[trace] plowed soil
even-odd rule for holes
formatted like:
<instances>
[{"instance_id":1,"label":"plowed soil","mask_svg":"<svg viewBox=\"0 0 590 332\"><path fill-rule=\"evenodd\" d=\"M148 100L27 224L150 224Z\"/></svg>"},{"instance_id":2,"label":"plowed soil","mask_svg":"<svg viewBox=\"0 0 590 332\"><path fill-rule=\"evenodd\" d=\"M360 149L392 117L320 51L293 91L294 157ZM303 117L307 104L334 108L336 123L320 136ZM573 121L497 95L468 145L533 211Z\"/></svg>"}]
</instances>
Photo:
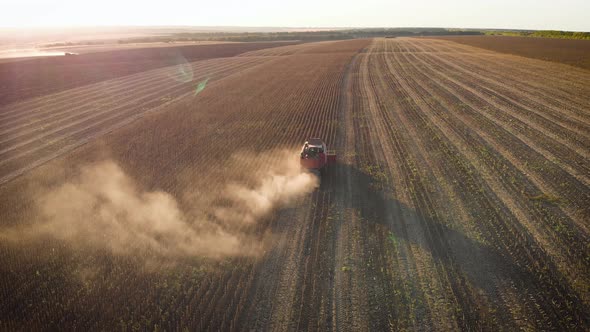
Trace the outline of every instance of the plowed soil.
<instances>
[{"instance_id":1,"label":"plowed soil","mask_svg":"<svg viewBox=\"0 0 590 332\"><path fill-rule=\"evenodd\" d=\"M501 36L447 36L445 37L434 37L437 39L447 40L467 45L481 48L493 51L528 57L537 59L563 63L590 70L590 40L561 39L553 38L539 38L523 37Z\"/></svg>"},{"instance_id":2,"label":"plowed soil","mask_svg":"<svg viewBox=\"0 0 590 332\"><path fill-rule=\"evenodd\" d=\"M75 56L45 57L13 62L0 62L0 106L10 103L65 90L141 72L148 70L199 60L224 57L231 57L245 52L286 45L295 43L277 42L263 42L259 43L237 43L164 47L139 48L82 54Z\"/></svg>"},{"instance_id":3,"label":"plowed soil","mask_svg":"<svg viewBox=\"0 0 590 332\"><path fill-rule=\"evenodd\" d=\"M399 38L308 44L242 54L238 57L190 62L195 79L185 83L170 79L169 66L3 105L0 110L0 209L4 226L34 223L35 188L55 186L71 178L80 164L113 159L145 189L166 191L187 205L184 193L215 190L232 169L278 162L269 157L246 164L227 157L244 150L261 152L277 148L297 148L306 137L319 136L338 152L339 163L325 172L320 187L291 206L279 210L256 225L256 234L272 234L271 248L259 257L226 258L215 262L188 260L160 269L144 269L132 259L98 251L75 250L56 239L16 247L0 241L0 329L123 330L388 330L590 330L590 71L559 64L489 51L444 40ZM195 83L209 78L206 88L195 96Z\"/></svg>"}]
</instances>

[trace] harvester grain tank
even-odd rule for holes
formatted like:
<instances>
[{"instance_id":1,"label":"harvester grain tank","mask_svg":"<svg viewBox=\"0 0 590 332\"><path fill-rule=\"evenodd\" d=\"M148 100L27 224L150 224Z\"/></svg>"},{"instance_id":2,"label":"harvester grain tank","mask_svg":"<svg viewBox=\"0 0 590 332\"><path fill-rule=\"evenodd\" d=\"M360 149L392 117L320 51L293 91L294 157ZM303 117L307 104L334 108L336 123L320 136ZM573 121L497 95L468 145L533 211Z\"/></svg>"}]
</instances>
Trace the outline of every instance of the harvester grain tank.
<instances>
[{"instance_id":1,"label":"harvester grain tank","mask_svg":"<svg viewBox=\"0 0 590 332\"><path fill-rule=\"evenodd\" d=\"M309 138L304 144L301 151L300 160L301 167L313 172L323 173L328 166L336 162L336 153L327 149L327 147L321 138Z\"/></svg>"}]
</instances>

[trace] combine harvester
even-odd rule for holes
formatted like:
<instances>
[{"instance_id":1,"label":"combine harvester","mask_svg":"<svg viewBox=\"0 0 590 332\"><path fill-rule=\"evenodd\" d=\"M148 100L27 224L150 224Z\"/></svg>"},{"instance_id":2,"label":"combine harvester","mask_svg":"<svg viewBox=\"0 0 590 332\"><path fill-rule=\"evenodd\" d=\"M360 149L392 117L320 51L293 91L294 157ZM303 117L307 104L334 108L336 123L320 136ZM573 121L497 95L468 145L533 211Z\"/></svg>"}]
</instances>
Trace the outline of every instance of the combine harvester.
<instances>
[{"instance_id":1,"label":"combine harvester","mask_svg":"<svg viewBox=\"0 0 590 332\"><path fill-rule=\"evenodd\" d=\"M321 176L329 165L336 163L336 152L328 150L326 144L319 138L311 138L306 141L301 151L300 164L302 168Z\"/></svg>"}]
</instances>

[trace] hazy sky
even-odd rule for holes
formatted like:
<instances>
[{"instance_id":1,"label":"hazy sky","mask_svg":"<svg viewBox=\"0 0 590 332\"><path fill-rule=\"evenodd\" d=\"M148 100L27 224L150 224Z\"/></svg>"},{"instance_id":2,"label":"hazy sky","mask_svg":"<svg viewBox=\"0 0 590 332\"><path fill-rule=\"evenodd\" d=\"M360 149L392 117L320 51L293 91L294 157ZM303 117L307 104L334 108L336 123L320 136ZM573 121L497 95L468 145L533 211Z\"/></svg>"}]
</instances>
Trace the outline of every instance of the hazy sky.
<instances>
[{"instance_id":1,"label":"hazy sky","mask_svg":"<svg viewBox=\"0 0 590 332\"><path fill-rule=\"evenodd\" d=\"M406 0L402 1L392 0L301 0L295 1L273 0L162 0L52 0L0 0L0 27L78 26L140 25L246 26L301 27L442 27L487 28L554 29L564 30L590 31L590 0L504 0L488 1L466 0Z\"/></svg>"}]
</instances>

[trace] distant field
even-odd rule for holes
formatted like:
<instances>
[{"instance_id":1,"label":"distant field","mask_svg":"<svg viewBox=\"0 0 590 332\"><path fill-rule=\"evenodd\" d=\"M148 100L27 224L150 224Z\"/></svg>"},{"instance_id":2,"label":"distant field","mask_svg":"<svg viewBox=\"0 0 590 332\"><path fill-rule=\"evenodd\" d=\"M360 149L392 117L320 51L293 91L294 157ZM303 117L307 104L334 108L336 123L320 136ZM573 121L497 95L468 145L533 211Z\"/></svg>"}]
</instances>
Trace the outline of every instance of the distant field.
<instances>
[{"instance_id":1,"label":"distant field","mask_svg":"<svg viewBox=\"0 0 590 332\"><path fill-rule=\"evenodd\" d=\"M116 50L70 56L60 56L33 58L29 60L0 62L0 105L23 100L85 85L141 72L152 69L200 60L215 58L232 57L245 52L286 45L296 44L297 42L261 42L257 43L234 43L162 47L150 47Z\"/></svg>"},{"instance_id":2,"label":"distant field","mask_svg":"<svg viewBox=\"0 0 590 332\"><path fill-rule=\"evenodd\" d=\"M520 37L502 36L446 36L444 37L426 37L452 41L463 44L482 48L494 51L544 60L563 63L587 69L590 69L590 40L559 39L547 38Z\"/></svg>"},{"instance_id":3,"label":"distant field","mask_svg":"<svg viewBox=\"0 0 590 332\"><path fill-rule=\"evenodd\" d=\"M235 42L213 41L193 41L189 42L178 42L168 43L164 42L142 43L116 43L92 45L82 45L60 46L56 46L43 48L44 51L56 51L71 52L79 54L95 53L100 52L143 48L164 48L186 46L212 45L217 44L222 44L233 43Z\"/></svg>"},{"instance_id":4,"label":"distant field","mask_svg":"<svg viewBox=\"0 0 590 332\"><path fill-rule=\"evenodd\" d=\"M5 63L30 60L43 57L57 56L58 57L63 56L67 53L72 53L75 55L79 55L91 53L108 52L135 49L142 49L165 48L189 46L218 45L217 44L239 43L237 42L213 41L194 41L190 42L175 42L171 43L167 42L139 43L110 43L91 45L73 45L61 46L41 47L37 46L33 48L8 48L0 46L0 63ZM285 45L293 44L293 42L289 42Z\"/></svg>"}]
</instances>

